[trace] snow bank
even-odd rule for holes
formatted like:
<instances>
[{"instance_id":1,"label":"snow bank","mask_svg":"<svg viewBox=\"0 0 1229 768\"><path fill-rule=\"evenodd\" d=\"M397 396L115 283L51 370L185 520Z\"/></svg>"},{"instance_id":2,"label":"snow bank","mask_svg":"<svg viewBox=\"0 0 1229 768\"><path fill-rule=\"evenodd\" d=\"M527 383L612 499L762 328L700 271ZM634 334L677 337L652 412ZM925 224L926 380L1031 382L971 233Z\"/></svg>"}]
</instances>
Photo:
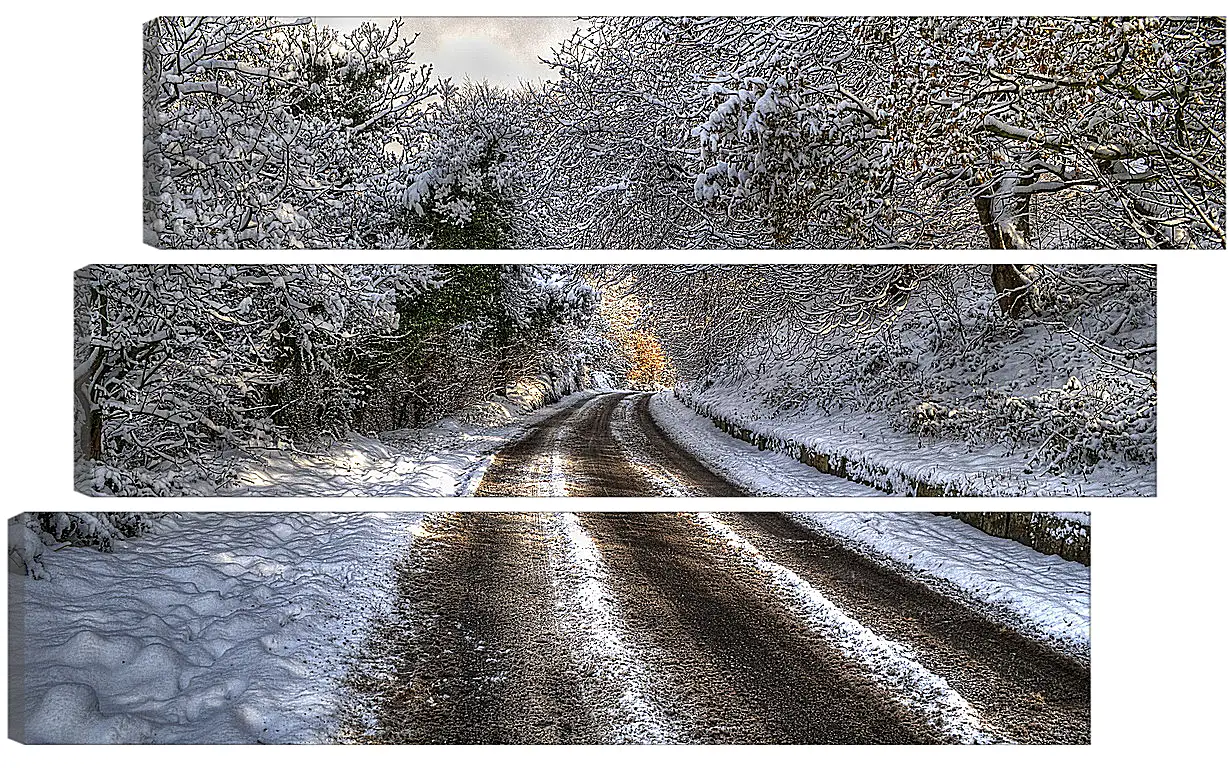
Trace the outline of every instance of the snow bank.
<instances>
[{"instance_id":1,"label":"snow bank","mask_svg":"<svg viewBox=\"0 0 1229 768\"><path fill-rule=\"evenodd\" d=\"M992 536L954 519L925 512L797 512L788 514L803 526L836 537L856 550L954 598L998 623L1002 623L1086 665L1090 658L1090 568L1054 555L1045 555L1014 541Z\"/></svg>"},{"instance_id":2,"label":"snow bank","mask_svg":"<svg viewBox=\"0 0 1229 768\"><path fill-rule=\"evenodd\" d=\"M1044 474L1027 471L1022 453L997 449L972 450L963 442L922 437L893 429L889 414L848 412L830 415L815 407L791 408L773 416L761 415L747 394L735 389L713 389L700 396L682 390L678 394L694 411L719 420L765 448L799 459L805 458L836 467L846 476L891 494L908 495L1011 496L1115 496L1155 495L1155 465L1105 464L1086 476Z\"/></svg>"},{"instance_id":3,"label":"snow bank","mask_svg":"<svg viewBox=\"0 0 1229 768\"><path fill-rule=\"evenodd\" d=\"M1056 554L1066 559L1087 565L1091 565L1092 547L1092 532L1087 513L1083 513L1083 517L1074 516L1082 513L1059 513L1042 511L945 511L936 513L955 518L991 535L1020 542L1044 554Z\"/></svg>"},{"instance_id":4,"label":"snow bank","mask_svg":"<svg viewBox=\"0 0 1229 768\"><path fill-rule=\"evenodd\" d=\"M550 405L541 405L552 393L531 389L512 393L512 399L502 398L425 428L398 430L381 434L378 438L355 435L331 445L325 453L317 455L269 450L239 470L239 486L221 491L227 495L254 496L454 496L471 494L494 453L541 421L593 393L575 392Z\"/></svg>"},{"instance_id":5,"label":"snow bank","mask_svg":"<svg viewBox=\"0 0 1229 768\"><path fill-rule=\"evenodd\" d=\"M685 405L671 392L653 394L650 403L650 413L666 435L696 457L711 470L752 493L759 495L798 496L877 496L882 494L874 488L821 472L781 453L758 450L751 445L727 434L714 426L710 420L699 415Z\"/></svg>"},{"instance_id":6,"label":"snow bank","mask_svg":"<svg viewBox=\"0 0 1229 768\"><path fill-rule=\"evenodd\" d=\"M22 683L9 707L24 715L23 729L9 735L27 742L288 743L329 741L338 680L345 672L348 649L360 641L370 616L390 599L392 562L412 540L421 515L378 513L188 513L159 519L146 537L115 543L112 554L75 546L43 557L47 578L38 581L10 574L11 670Z\"/></svg>"}]
</instances>

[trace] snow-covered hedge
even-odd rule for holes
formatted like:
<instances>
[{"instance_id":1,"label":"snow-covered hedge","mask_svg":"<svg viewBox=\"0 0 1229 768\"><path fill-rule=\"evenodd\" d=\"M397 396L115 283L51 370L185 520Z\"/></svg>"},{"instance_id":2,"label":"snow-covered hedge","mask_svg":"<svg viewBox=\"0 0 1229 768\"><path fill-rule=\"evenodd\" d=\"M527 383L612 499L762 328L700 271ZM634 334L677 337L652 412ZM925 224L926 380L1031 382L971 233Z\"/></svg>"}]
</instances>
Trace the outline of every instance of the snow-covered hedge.
<instances>
[{"instance_id":1,"label":"snow-covered hedge","mask_svg":"<svg viewBox=\"0 0 1229 768\"><path fill-rule=\"evenodd\" d=\"M1121 458L1138 463L1153 462L1156 457L1156 402L1134 402L1128 393L1115 397L1123 388L1119 382L1099 382L1097 387L1085 387L1073 376L1062 389L1046 389L1034 395L1020 397L1003 391L987 392L983 403L946 407L934 402L924 402L904 411L902 421L907 430L929 437L958 439L976 445L1022 445L1032 447L1029 466L1043 472L1086 471L1103 461Z\"/></svg>"}]
</instances>

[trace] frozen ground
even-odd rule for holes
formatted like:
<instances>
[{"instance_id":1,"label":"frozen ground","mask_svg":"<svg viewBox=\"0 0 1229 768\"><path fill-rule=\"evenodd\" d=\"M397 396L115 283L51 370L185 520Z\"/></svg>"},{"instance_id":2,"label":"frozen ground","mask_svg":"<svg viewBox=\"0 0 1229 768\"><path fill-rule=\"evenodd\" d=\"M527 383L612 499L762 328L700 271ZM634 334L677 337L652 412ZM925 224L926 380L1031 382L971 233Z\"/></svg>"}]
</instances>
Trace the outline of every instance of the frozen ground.
<instances>
[{"instance_id":1,"label":"frozen ground","mask_svg":"<svg viewBox=\"0 0 1229 768\"><path fill-rule=\"evenodd\" d=\"M10 648L19 648L26 698L9 706L25 708L25 742L153 743L288 743L329 741L336 686L348 653L364 636L368 621L389 599L392 563L414 537L421 514L313 513L195 513L162 517L145 537L116 542L112 554L85 548L65 548L46 557L47 578L34 580L10 573L10 608L23 622L11 625Z\"/></svg>"},{"instance_id":2,"label":"frozen ground","mask_svg":"<svg viewBox=\"0 0 1229 768\"><path fill-rule=\"evenodd\" d=\"M957 520L924 512L797 512L787 514L804 526L833 535L856 550L951 596L990 617L1087 664L1090 657L1090 568L1054 555L1044 555L1020 543L987 534ZM1087 515L1071 513L1086 522Z\"/></svg>"},{"instance_id":3,"label":"frozen ground","mask_svg":"<svg viewBox=\"0 0 1229 768\"><path fill-rule=\"evenodd\" d=\"M445 419L428 428L399 430L382 434L377 438L356 435L334 444L319 455L271 450L249 462L240 470L238 486L222 491L228 495L279 496L454 496L471 494L482 470L496 451L539 422L583 399L587 393L574 393L549 406L534 408L535 403L501 398L456 419Z\"/></svg>"}]
</instances>

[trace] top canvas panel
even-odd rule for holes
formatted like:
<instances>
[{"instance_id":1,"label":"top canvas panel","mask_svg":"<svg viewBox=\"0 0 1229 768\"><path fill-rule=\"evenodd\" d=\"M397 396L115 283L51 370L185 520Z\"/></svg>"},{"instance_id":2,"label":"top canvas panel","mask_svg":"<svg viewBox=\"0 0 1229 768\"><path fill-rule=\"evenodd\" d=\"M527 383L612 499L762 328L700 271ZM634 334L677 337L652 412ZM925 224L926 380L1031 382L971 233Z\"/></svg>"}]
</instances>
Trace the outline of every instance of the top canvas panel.
<instances>
[{"instance_id":1,"label":"top canvas panel","mask_svg":"<svg viewBox=\"0 0 1229 768\"><path fill-rule=\"evenodd\" d=\"M144 42L144 218L146 243L168 249L224 248L583 248L610 249L774 248L1225 248L1225 23L1223 18L887 17L805 18L354 18L162 17L146 24Z\"/></svg>"}]
</instances>

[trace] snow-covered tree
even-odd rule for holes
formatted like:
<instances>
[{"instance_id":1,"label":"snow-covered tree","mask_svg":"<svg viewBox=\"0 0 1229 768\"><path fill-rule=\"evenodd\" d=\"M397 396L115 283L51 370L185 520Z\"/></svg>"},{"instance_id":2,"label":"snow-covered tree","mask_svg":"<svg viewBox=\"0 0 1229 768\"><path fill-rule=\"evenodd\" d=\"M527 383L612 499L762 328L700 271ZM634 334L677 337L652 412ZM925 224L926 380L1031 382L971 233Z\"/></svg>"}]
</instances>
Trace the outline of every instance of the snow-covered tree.
<instances>
[{"instance_id":1,"label":"snow-covered tree","mask_svg":"<svg viewBox=\"0 0 1229 768\"><path fill-rule=\"evenodd\" d=\"M418 145L413 146L403 167L409 176L398 190L397 211L410 245L440 249L488 249L544 246L542 235L535 222L529 186L531 127L526 119L523 94L482 83L466 83L458 87L445 80L441 87L440 99L429 108Z\"/></svg>"},{"instance_id":2,"label":"snow-covered tree","mask_svg":"<svg viewBox=\"0 0 1229 768\"><path fill-rule=\"evenodd\" d=\"M525 378L574 379L582 374L598 295L575 268L526 265L91 265L78 273L75 395L80 486L101 492L186 493L226 480L231 461L244 451L320 444L358 430L373 432L420 425L496 396Z\"/></svg>"},{"instance_id":3,"label":"snow-covered tree","mask_svg":"<svg viewBox=\"0 0 1229 768\"><path fill-rule=\"evenodd\" d=\"M919 198L928 203L912 239L942 245L965 245L959 227L952 227L950 206L961 199L970 200L986 244L998 249L1044 246L1129 247L1224 247L1224 19L1218 18L915 17L869 19L859 25L864 45L881 47L887 79L880 102L886 115L887 137L900 154L900 177L910 178Z\"/></svg>"},{"instance_id":4,"label":"snow-covered tree","mask_svg":"<svg viewBox=\"0 0 1229 768\"><path fill-rule=\"evenodd\" d=\"M557 174L588 212L577 243L629 245L724 245L975 247L1224 247L1224 24L1219 18L898 17L738 18L598 19L558 49L553 62L561 77L551 94L560 106L554 131L564 139Z\"/></svg>"},{"instance_id":5,"label":"snow-covered tree","mask_svg":"<svg viewBox=\"0 0 1229 768\"><path fill-rule=\"evenodd\" d=\"M254 17L159 17L145 26L145 214L147 242L165 248L304 247L365 247L382 244L389 216L388 187L399 164L392 148L410 143L421 116L420 105L433 95L428 68L413 63L412 41L402 41L400 20L384 28L368 22L346 36L303 19L292 21Z\"/></svg>"},{"instance_id":6,"label":"snow-covered tree","mask_svg":"<svg viewBox=\"0 0 1229 768\"><path fill-rule=\"evenodd\" d=\"M758 228L771 236L773 244L829 247L878 245L892 240L881 220L893 180L893 146L883 140L882 112L864 97L874 76L863 48L858 47L852 18L769 18L718 18L694 24L708 45L726 45L732 54L722 68L699 74L686 111L692 116L691 138L701 158L693 195L727 223Z\"/></svg>"},{"instance_id":7,"label":"snow-covered tree","mask_svg":"<svg viewBox=\"0 0 1229 768\"><path fill-rule=\"evenodd\" d=\"M615 248L796 247L1224 247L1224 22L1222 18L933 17L600 17L587 20L549 56L553 80L512 90L477 84L431 83L427 69L414 64L400 26L363 25L348 35L304 21L241 17L167 18L150 23L146 36L146 216L150 241L168 247L582 247Z\"/></svg>"},{"instance_id":8,"label":"snow-covered tree","mask_svg":"<svg viewBox=\"0 0 1229 768\"><path fill-rule=\"evenodd\" d=\"M673 248L740 247L749 244L742 234L715 227L692 193L697 150L688 146L689 120L680 113L695 73L710 68L715 52L692 33L689 19L604 17L588 20L586 26L555 48L550 63L558 77L536 93L537 128L543 132L541 172L550 218L560 246L584 248Z\"/></svg>"},{"instance_id":9,"label":"snow-covered tree","mask_svg":"<svg viewBox=\"0 0 1229 768\"><path fill-rule=\"evenodd\" d=\"M77 455L83 460L101 462L91 483L125 482L124 478L108 476L108 467L168 468L149 490L166 493L168 477L215 474L218 450L277 445L279 440L345 433L351 426L351 414L372 385L357 362L396 326L396 296L425 288L433 273L429 267L296 265L98 265L80 270L77 281Z\"/></svg>"}]
</instances>

